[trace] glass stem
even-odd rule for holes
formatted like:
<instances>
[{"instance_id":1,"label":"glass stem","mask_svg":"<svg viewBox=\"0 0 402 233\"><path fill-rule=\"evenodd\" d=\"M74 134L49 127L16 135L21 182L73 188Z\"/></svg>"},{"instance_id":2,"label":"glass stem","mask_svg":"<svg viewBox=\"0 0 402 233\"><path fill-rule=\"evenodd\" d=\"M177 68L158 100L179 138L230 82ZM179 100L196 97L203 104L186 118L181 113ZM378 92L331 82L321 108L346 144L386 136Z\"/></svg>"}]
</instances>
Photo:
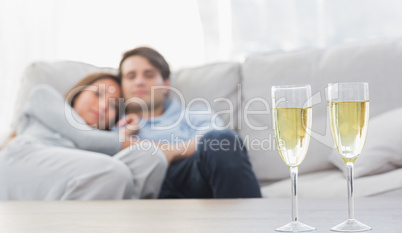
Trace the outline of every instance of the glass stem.
<instances>
[{"instance_id":1,"label":"glass stem","mask_svg":"<svg viewBox=\"0 0 402 233\"><path fill-rule=\"evenodd\" d=\"M354 166L353 162L348 162L346 163L347 171L347 181L348 199L348 213L349 219L354 219Z\"/></svg>"},{"instance_id":2,"label":"glass stem","mask_svg":"<svg viewBox=\"0 0 402 233\"><path fill-rule=\"evenodd\" d=\"M290 167L291 188L292 192L292 221L298 221L298 200L297 195L298 191L297 189L298 171L298 167Z\"/></svg>"}]
</instances>

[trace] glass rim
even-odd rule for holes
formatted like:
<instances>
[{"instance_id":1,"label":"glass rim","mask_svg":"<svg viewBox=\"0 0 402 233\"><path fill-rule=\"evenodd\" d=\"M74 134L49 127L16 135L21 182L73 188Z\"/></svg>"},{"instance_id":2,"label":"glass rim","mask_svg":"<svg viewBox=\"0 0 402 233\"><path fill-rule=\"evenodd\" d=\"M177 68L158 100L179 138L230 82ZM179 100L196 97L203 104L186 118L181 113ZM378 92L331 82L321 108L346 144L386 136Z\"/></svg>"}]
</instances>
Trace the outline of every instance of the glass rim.
<instances>
[{"instance_id":1,"label":"glass rim","mask_svg":"<svg viewBox=\"0 0 402 233\"><path fill-rule=\"evenodd\" d=\"M340 84L367 84L367 85L370 83L366 82L334 82L332 83L328 83L328 87L329 85Z\"/></svg>"},{"instance_id":2,"label":"glass rim","mask_svg":"<svg viewBox=\"0 0 402 233\"><path fill-rule=\"evenodd\" d=\"M327 100L328 103L339 103L344 102L342 103L353 102L365 102L370 103L370 100L347 100L337 101L331 100Z\"/></svg>"},{"instance_id":3,"label":"glass rim","mask_svg":"<svg viewBox=\"0 0 402 233\"><path fill-rule=\"evenodd\" d=\"M369 101L369 83L367 82L340 82L336 83L329 83L326 89L326 100L329 102L346 102L365 101Z\"/></svg>"},{"instance_id":4,"label":"glass rim","mask_svg":"<svg viewBox=\"0 0 402 233\"><path fill-rule=\"evenodd\" d=\"M311 87L311 85L309 84L297 84L295 85L275 85L271 87L274 88L298 88L307 87Z\"/></svg>"}]
</instances>

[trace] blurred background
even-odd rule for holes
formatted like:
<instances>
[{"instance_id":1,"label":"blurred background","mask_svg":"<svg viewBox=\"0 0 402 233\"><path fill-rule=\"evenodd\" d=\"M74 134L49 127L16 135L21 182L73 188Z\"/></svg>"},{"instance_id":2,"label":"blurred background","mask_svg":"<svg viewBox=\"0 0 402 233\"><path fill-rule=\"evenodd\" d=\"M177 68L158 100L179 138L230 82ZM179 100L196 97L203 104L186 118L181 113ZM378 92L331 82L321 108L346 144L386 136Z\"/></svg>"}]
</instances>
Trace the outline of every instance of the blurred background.
<instances>
[{"instance_id":1,"label":"blurred background","mask_svg":"<svg viewBox=\"0 0 402 233\"><path fill-rule=\"evenodd\" d=\"M197 0L82 0L0 0L0 136L9 130L12 116L14 103L19 86L19 80L26 66L35 61L77 60L98 66L117 67L122 53L137 46L150 46L160 51L167 59L173 71L181 68L196 66L219 61L241 61L251 54L325 47L351 41L402 36L402 1L397 0Z\"/></svg>"}]
</instances>

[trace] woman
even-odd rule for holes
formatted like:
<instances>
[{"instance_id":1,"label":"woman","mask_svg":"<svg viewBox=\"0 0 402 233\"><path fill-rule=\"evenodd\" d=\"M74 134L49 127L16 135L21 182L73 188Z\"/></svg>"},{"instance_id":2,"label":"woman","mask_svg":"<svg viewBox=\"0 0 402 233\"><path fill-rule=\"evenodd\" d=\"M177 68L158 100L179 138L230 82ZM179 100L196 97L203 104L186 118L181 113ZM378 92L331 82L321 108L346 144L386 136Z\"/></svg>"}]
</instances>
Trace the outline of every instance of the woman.
<instances>
[{"instance_id":1,"label":"woman","mask_svg":"<svg viewBox=\"0 0 402 233\"><path fill-rule=\"evenodd\" d=\"M149 152L130 150L129 135L135 132L125 129L120 134L120 141L118 133L109 131L117 120L118 112L118 101L120 97L120 83L117 77L108 73L96 73L83 78L64 98L54 89L47 85L41 85L35 88L19 123L17 130L17 135L0 153L0 200L61 200L78 199L82 200L99 199L116 199L149 198L157 197L170 157L154 146L153 155Z\"/></svg>"}]
</instances>

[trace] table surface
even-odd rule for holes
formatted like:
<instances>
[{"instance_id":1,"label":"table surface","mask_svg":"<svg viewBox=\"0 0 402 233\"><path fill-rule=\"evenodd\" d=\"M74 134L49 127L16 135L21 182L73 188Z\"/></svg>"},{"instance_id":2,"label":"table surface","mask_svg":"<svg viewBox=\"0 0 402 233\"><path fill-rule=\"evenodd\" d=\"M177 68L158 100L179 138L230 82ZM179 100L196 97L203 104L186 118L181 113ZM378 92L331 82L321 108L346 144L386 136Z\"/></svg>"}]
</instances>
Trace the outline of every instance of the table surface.
<instances>
[{"instance_id":1,"label":"table surface","mask_svg":"<svg viewBox=\"0 0 402 233\"><path fill-rule=\"evenodd\" d=\"M91 232L102 233L134 233L145 232L155 233L160 232L179 233L183 232L188 233L196 232L209 233L217 232L222 233L251 232L274 232L275 228L288 223L291 219L291 199L183 199L181 200L139 200L117 201L75 201L53 202L0 202L0 233L19 233L23 232L50 233L66 232L70 233L87 233ZM402 232L402 198L389 197L385 198L372 197L370 198L356 198L355 203L355 215L356 219L372 227L372 232ZM347 200L341 199L299 199L299 220L317 228L316 232L331 232L329 228L347 219Z\"/></svg>"}]
</instances>

